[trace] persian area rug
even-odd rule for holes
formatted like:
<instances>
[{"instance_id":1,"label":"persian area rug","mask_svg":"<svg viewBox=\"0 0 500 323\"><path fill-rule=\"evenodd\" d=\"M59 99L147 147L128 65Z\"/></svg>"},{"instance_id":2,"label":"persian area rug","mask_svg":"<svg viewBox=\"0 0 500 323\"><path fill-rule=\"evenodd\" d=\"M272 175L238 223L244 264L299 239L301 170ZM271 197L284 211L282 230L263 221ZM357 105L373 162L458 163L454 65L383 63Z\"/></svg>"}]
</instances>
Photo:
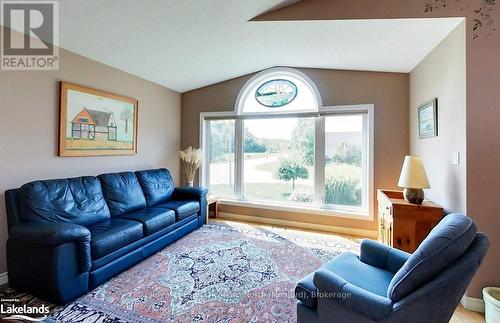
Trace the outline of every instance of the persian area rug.
<instances>
[{"instance_id":1,"label":"persian area rug","mask_svg":"<svg viewBox=\"0 0 500 323\"><path fill-rule=\"evenodd\" d=\"M233 322L296 322L296 301L294 295L294 288L297 281L340 253L348 250L358 252L359 245L355 240L339 236L228 222L212 222L183 238L68 305L54 310L49 317L49 322Z\"/></svg>"}]
</instances>

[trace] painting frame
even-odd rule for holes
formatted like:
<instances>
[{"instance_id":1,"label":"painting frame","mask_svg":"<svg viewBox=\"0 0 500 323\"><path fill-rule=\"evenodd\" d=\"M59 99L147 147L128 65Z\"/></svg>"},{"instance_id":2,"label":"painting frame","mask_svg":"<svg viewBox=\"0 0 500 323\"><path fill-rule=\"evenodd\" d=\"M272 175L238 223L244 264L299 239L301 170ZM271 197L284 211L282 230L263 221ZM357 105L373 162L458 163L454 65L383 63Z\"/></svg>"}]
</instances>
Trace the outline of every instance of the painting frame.
<instances>
[{"instance_id":1,"label":"painting frame","mask_svg":"<svg viewBox=\"0 0 500 323\"><path fill-rule=\"evenodd\" d=\"M418 108L418 124L419 138L422 139L430 138L438 136L438 97L421 104Z\"/></svg>"},{"instance_id":2,"label":"painting frame","mask_svg":"<svg viewBox=\"0 0 500 323\"><path fill-rule=\"evenodd\" d=\"M104 91L64 81L60 81L60 96L59 119L59 140L58 155L62 157L80 157L103 156L114 156L133 155L137 154L138 120L138 100L133 98ZM70 147L74 143L72 138L68 138L68 96L71 91L84 95L93 96L105 99L111 102L115 102L126 104L133 109L133 121L131 127L133 130L131 137L132 142L129 141L125 142L128 147L120 148L116 147L110 148L91 148L81 149ZM114 141L118 144L117 135L117 126L115 123L114 132ZM110 141L110 133L107 133L107 140ZM95 129L94 131L94 139L95 137ZM71 133L74 131L71 128Z\"/></svg>"}]
</instances>

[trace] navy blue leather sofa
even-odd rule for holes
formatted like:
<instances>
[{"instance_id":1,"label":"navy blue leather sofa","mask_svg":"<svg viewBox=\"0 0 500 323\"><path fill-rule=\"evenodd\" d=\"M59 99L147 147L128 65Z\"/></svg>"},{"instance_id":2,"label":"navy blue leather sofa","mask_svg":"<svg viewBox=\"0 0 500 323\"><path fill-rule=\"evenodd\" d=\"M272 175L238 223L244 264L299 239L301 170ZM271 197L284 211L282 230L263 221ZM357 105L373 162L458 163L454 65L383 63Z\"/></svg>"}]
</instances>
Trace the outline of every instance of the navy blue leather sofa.
<instances>
[{"instance_id":1,"label":"navy blue leather sofa","mask_svg":"<svg viewBox=\"0 0 500 323\"><path fill-rule=\"evenodd\" d=\"M63 179L35 181L5 192L8 219L9 237L7 243L7 258L9 285L19 291L27 292L57 304L64 304L86 293L121 272L203 225L206 220L206 188L175 188L169 170L163 169L142 171L105 174L95 177L82 177Z\"/></svg>"}]
</instances>

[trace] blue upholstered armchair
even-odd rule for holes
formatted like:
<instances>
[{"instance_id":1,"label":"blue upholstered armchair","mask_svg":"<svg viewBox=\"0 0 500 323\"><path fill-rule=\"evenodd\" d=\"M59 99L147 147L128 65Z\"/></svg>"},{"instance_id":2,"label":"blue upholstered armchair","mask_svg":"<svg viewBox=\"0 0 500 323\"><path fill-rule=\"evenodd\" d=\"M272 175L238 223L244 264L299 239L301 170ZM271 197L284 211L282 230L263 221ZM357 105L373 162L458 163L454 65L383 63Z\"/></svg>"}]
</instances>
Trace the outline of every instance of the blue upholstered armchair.
<instances>
[{"instance_id":1,"label":"blue upholstered armchair","mask_svg":"<svg viewBox=\"0 0 500 323\"><path fill-rule=\"evenodd\" d=\"M314 322L448 322L488 249L489 243L486 235L476 232L476 228L471 219L461 214L449 214L436 226L412 255L370 240L364 240L361 244L360 256L348 252L340 255L327 263L321 268L305 277L297 284L295 292L298 299L297 314L299 323Z\"/></svg>"}]
</instances>

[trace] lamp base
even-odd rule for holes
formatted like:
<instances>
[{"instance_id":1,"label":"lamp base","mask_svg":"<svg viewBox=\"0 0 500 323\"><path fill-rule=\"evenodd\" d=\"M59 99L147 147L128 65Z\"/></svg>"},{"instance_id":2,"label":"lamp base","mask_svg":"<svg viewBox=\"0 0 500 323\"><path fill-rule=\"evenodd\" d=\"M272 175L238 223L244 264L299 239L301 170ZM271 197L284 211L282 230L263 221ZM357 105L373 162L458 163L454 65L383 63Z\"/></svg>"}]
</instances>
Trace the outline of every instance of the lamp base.
<instances>
[{"instance_id":1,"label":"lamp base","mask_svg":"<svg viewBox=\"0 0 500 323\"><path fill-rule=\"evenodd\" d=\"M410 203L419 205L423 203L424 197L424 193L423 189L407 188L405 188L403 192L404 198L404 199Z\"/></svg>"}]
</instances>

